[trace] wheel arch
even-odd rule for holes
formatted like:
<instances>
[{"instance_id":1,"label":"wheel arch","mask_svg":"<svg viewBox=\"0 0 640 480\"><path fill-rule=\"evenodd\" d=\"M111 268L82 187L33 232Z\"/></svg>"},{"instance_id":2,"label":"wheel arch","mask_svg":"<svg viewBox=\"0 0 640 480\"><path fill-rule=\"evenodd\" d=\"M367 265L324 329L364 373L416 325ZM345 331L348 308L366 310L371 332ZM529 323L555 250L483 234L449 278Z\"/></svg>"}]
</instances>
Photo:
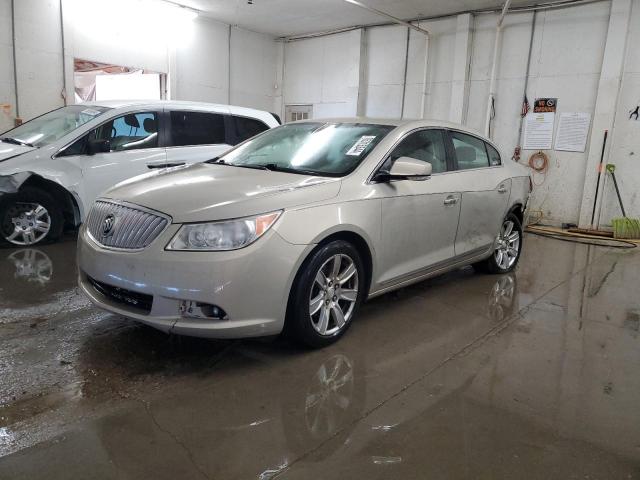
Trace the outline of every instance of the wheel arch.
<instances>
[{"instance_id":1,"label":"wheel arch","mask_svg":"<svg viewBox=\"0 0 640 480\"><path fill-rule=\"evenodd\" d=\"M508 216L508 214L512 214L516 216L520 222L520 223L523 229L524 227L524 206L519 202L518 202L511 206L511 207L507 213Z\"/></svg>"},{"instance_id":2,"label":"wheel arch","mask_svg":"<svg viewBox=\"0 0 640 480\"><path fill-rule=\"evenodd\" d=\"M79 200L68 190L57 182L45 178L37 174L32 174L20 185L19 192L25 188L36 188L42 190L52 196L59 204L62 208L65 222L75 227L79 226L82 220L82 212Z\"/></svg>"}]
</instances>

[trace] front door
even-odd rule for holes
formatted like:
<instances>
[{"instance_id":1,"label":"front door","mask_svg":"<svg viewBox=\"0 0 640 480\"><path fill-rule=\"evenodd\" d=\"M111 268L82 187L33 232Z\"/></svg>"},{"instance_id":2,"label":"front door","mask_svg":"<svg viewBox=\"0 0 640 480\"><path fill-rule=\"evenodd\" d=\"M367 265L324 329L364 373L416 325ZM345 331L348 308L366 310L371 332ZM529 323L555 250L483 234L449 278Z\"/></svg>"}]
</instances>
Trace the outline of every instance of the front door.
<instances>
[{"instance_id":1,"label":"front door","mask_svg":"<svg viewBox=\"0 0 640 480\"><path fill-rule=\"evenodd\" d=\"M80 140L77 148L82 150L83 154L78 156L76 163L81 166L83 178L82 194L85 205L90 206L96 198L106 190L118 183L138 175L149 172L149 166L159 163L166 163L165 149L159 146L158 133L158 113L146 111L126 114L112 119L98 127ZM88 142L108 140L109 144L109 151L91 154L87 153ZM75 146L71 146L66 155L68 156Z\"/></svg>"},{"instance_id":2,"label":"front door","mask_svg":"<svg viewBox=\"0 0 640 480\"><path fill-rule=\"evenodd\" d=\"M444 264L454 256L454 244L460 209L460 195L452 180L450 170L452 164L447 157L444 132L436 129L424 129L410 134L401 141L384 164L383 169L390 169L392 164L397 158L404 156L428 162L432 164L432 177L423 181L401 180L376 185L377 194L382 197L381 253L379 263L380 275L378 280L381 285L390 284L419 275L431 267L436 268L440 264Z\"/></svg>"}]
</instances>

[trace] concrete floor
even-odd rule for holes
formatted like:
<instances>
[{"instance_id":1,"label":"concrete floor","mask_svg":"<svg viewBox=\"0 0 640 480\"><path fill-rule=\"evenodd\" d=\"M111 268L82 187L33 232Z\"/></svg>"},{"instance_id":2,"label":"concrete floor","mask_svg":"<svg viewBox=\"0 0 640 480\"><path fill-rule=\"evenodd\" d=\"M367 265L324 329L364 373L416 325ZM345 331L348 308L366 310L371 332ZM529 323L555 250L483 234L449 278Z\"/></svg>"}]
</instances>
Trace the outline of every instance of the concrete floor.
<instances>
[{"instance_id":1,"label":"concrete floor","mask_svg":"<svg viewBox=\"0 0 640 480\"><path fill-rule=\"evenodd\" d=\"M640 478L640 255L634 252L593 247L528 236L519 269L509 276L486 276L464 269L368 302L348 334L337 345L318 351L304 351L277 340L218 342L171 337L93 308L75 287L74 239L37 249L0 250L0 479L197 479L292 478L296 479L531 478Z\"/></svg>"}]
</instances>

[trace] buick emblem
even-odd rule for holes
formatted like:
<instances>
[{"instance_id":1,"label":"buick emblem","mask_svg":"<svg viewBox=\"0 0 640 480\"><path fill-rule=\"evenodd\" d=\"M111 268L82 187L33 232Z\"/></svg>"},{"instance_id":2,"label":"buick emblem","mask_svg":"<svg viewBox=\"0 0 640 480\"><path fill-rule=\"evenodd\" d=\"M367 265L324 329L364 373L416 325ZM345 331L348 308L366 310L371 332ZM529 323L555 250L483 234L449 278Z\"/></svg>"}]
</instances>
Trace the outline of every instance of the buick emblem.
<instances>
[{"instance_id":1,"label":"buick emblem","mask_svg":"<svg viewBox=\"0 0 640 480\"><path fill-rule=\"evenodd\" d=\"M104 218L102 226L102 233L103 237L106 237L110 235L113 231L115 224L115 217L113 214L109 214Z\"/></svg>"}]
</instances>

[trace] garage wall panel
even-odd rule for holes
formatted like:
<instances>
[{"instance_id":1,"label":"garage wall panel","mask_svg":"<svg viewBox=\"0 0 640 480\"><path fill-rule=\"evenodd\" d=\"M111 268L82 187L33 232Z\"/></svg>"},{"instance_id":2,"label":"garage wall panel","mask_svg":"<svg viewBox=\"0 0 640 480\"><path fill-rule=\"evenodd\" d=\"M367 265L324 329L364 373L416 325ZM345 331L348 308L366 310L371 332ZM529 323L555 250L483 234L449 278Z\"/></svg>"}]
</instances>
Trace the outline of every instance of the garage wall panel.
<instances>
[{"instance_id":1,"label":"garage wall panel","mask_svg":"<svg viewBox=\"0 0 640 480\"><path fill-rule=\"evenodd\" d=\"M227 25L200 18L194 21L192 40L176 49L176 68L173 77L175 92L174 99L220 103L227 103L229 95L228 91L229 87L228 67L229 63L229 30Z\"/></svg>"},{"instance_id":2,"label":"garage wall panel","mask_svg":"<svg viewBox=\"0 0 640 480\"><path fill-rule=\"evenodd\" d=\"M27 119L63 105L62 51L60 31L60 13L59 2L51 0L45 2L36 0L24 0L15 3L15 24L18 88L21 118Z\"/></svg>"},{"instance_id":3,"label":"garage wall panel","mask_svg":"<svg viewBox=\"0 0 640 480\"><path fill-rule=\"evenodd\" d=\"M405 56L407 45L407 28L400 26L390 26L366 29L367 58L366 72L367 84L367 92L365 112L366 116L385 118L399 118L401 114L402 93L404 80Z\"/></svg>"},{"instance_id":4,"label":"garage wall panel","mask_svg":"<svg viewBox=\"0 0 640 480\"><path fill-rule=\"evenodd\" d=\"M12 45L11 33L10 0L0 0L0 104L6 104L11 105L11 110L7 114L0 108L0 132L4 131L12 127L13 123L12 119L15 112L14 100L15 102L14 91Z\"/></svg>"},{"instance_id":5,"label":"garage wall panel","mask_svg":"<svg viewBox=\"0 0 640 480\"><path fill-rule=\"evenodd\" d=\"M278 63L278 46L272 37L232 27L231 32L231 62L230 66L231 84L231 104L236 105L262 109L268 111L274 111L274 104L276 76L276 71Z\"/></svg>"},{"instance_id":6,"label":"garage wall panel","mask_svg":"<svg viewBox=\"0 0 640 480\"><path fill-rule=\"evenodd\" d=\"M314 108L313 117L318 118L337 116L356 116L360 60L360 30L303 41L287 43L285 47L284 104L312 104Z\"/></svg>"},{"instance_id":7,"label":"garage wall panel","mask_svg":"<svg viewBox=\"0 0 640 480\"><path fill-rule=\"evenodd\" d=\"M636 47L640 44L640 0L634 0L630 22L631 26L626 44L627 51L616 116L611 138L611 147L609 151L608 162L616 165L616 174L627 215L631 217L640 218L640 120L631 119L630 114L640 103L640 49ZM602 223L609 223L612 218L622 216L612 180L608 179L604 187L603 205L601 217Z\"/></svg>"}]
</instances>

